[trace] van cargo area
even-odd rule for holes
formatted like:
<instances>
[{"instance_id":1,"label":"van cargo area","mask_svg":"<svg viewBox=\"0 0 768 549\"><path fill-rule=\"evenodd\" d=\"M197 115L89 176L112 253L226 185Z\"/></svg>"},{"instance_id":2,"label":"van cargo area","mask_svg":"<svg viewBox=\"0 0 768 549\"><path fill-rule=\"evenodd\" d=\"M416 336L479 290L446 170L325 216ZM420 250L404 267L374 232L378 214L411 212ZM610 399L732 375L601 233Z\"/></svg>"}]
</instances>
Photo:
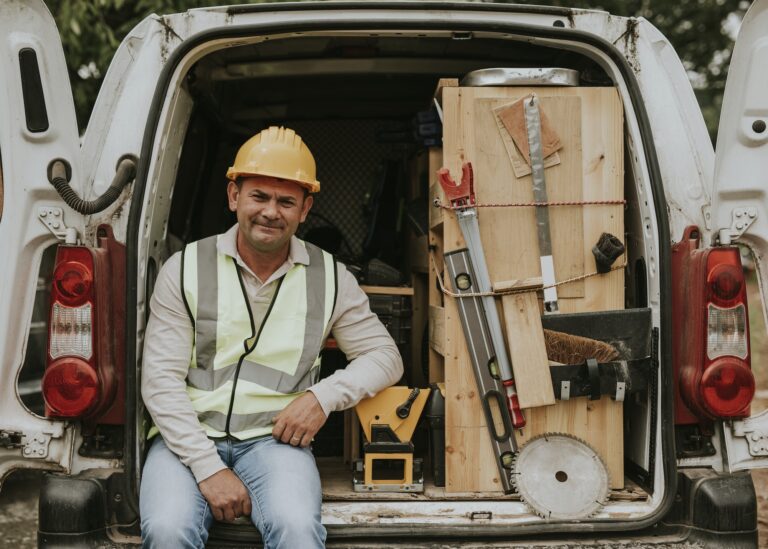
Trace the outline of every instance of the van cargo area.
<instances>
[{"instance_id":1,"label":"van cargo area","mask_svg":"<svg viewBox=\"0 0 768 549\"><path fill-rule=\"evenodd\" d=\"M270 418L265 380L271 377L285 402L323 377L323 385L350 398L317 397L324 409L344 408L355 398L338 379L375 370L375 355L359 361L353 314L332 315L334 282L331 254L345 278L351 272L403 357L402 379L390 346L389 386L347 410L333 411L311 442L322 485L322 518L329 547L492 547L560 545L757 547L757 498L749 470L768 467L768 413L753 403L764 374L754 316L768 299L765 147L768 141L762 82L768 0L755 0L744 17L729 65L715 152L685 66L672 44L645 17L619 17L603 11L492 2L274 2L194 9L172 15L150 15L131 29L113 55L85 130L66 84L72 72L54 18L43 0L4 0L0 70L8 84L0 95L2 278L0 285L0 483L17 469L45 471L39 492L38 543L41 547L141 545L141 478L156 488L145 462L154 428L141 389L154 409L165 389L144 349L153 292L162 301L158 273L185 248L184 301L195 325L227 326L191 357L174 361L177 387L205 376L216 403L194 404L206 423L226 417L216 435L254 434L237 428ZM273 146L301 151L304 171L279 173L290 179L321 184L308 212L293 210L294 200L277 196L287 222L307 215L296 233L323 262L292 270L276 286L259 333L252 308L239 309L238 268L214 258L213 238L237 222L227 199L227 172L254 173L235 154L257 133ZM259 530L245 517L211 526L208 547L259 546ZM263 194L248 190L249 211L269 217ZM751 250L760 301L743 266L744 249ZM221 301L203 288L215 279ZM303 330L293 311L307 311Z\"/></svg>"},{"instance_id":2,"label":"van cargo area","mask_svg":"<svg viewBox=\"0 0 768 549\"><path fill-rule=\"evenodd\" d=\"M637 177L631 144L641 138L621 120L636 117L623 103L611 77L593 60L572 50L541 46L510 36L402 32L384 33L346 32L273 36L266 40L220 48L197 59L172 91L156 145L162 153L153 162L148 220L138 261L150 274L186 243L227 230L236 221L226 204L224 175L241 142L265 127L279 125L294 129L310 147L316 159L322 190L298 236L328 249L354 273L370 294L372 307L392 333L405 362L404 386L434 391L412 439L423 477L423 490L354 490L355 460L361 458L365 441L354 411L332 413L313 443L323 483L323 518L331 537L376 532L386 535L419 529L423 533L449 527L483 527L509 532L511 526L542 526L543 531L558 531L557 523L535 515L517 494L502 493L478 402L462 404L476 406L476 417L447 421L440 407L456 410L457 399L473 397L472 380L469 361L457 359L464 336L458 322L445 317L451 298L438 287L445 278L442 254L457 248L457 231L447 221L454 213L437 207L434 202L448 203L438 188L436 170L444 165L443 148L450 115L446 90L514 87L483 80L483 68L523 69L531 78L526 87L543 97L543 112L587 102L579 93L599 89L613 95L618 131L613 142L602 135L592 140L584 133L601 121L574 118L581 131L578 144L569 141L562 116L550 119L566 145L561 153L563 163L575 148L583 155L572 174L573 183L605 170L617 178L621 204L605 209L592 205L570 206L580 225L600 226L602 214L619 224L611 231L627 247L615 306L591 305L562 312L586 314L576 323L585 337L628 342L638 329L645 336L623 351L621 360L645 359L646 378L626 395L610 394L594 402L583 396L568 401L588 415L600 404L613 410L604 423L575 434L603 441L599 452L610 473L619 471L604 507L579 522L642 519L658 508L665 491L657 410L658 367L657 346L658 299L648 273L649 253L655 254L652 196ZM501 233L483 241L492 272L495 253L522 235ZM569 92L537 75L552 67L577 75ZM323 353L323 376L345 365L344 355L330 343ZM491 215L490 208L480 210L481 233L483 216L533 216L532 208L500 208ZM217 524L210 539L250 536L236 526ZM536 415L522 431L525 441L551 421ZM595 144L616 151L607 169L602 156L587 158ZM478 177L474 184L479 197L491 183ZM547 103L547 96L560 93L573 102ZM582 260L575 275L596 270ZM139 300L146 307L153 277L147 276L146 297ZM615 323L616 314L634 318L633 322ZM458 180L460 163L453 162L452 177ZM440 387L448 403L435 402ZM575 296L562 286L563 302ZM556 392L562 404L567 397L558 385ZM462 440L464 426L475 434ZM480 75L480 80L462 82L469 75ZM456 373L457 360L466 373ZM501 140L500 127L492 138Z\"/></svg>"}]
</instances>

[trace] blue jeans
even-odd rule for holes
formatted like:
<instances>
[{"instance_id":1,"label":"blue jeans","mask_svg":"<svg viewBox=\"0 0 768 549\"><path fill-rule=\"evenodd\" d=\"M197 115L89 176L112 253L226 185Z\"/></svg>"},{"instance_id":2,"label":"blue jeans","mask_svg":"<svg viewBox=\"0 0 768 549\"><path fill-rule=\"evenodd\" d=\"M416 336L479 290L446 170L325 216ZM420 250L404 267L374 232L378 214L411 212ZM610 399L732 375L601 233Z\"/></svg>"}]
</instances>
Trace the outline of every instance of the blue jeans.
<instances>
[{"instance_id":1,"label":"blue jeans","mask_svg":"<svg viewBox=\"0 0 768 549\"><path fill-rule=\"evenodd\" d=\"M221 458L243 482L250 494L252 503L251 520L261 533L265 548L324 548L326 532L321 522L321 509L322 495L319 475L313 455L309 449L291 446L277 441L270 436L247 441L217 441L216 446ZM149 451L143 472L140 493L141 529L144 548L204 548L213 520L213 515L191 472L166 445L161 437L157 436Z\"/></svg>"}]
</instances>

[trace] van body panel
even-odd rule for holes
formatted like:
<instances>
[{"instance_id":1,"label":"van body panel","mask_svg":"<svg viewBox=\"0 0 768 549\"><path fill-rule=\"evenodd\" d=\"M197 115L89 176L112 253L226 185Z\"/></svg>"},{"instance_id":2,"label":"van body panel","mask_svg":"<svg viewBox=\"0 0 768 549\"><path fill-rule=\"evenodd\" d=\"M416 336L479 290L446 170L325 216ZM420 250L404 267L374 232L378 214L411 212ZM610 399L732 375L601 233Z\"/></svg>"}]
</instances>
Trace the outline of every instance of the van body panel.
<instances>
[{"instance_id":1,"label":"van body panel","mask_svg":"<svg viewBox=\"0 0 768 549\"><path fill-rule=\"evenodd\" d=\"M372 8L371 3L353 14L348 10L300 10L289 19L272 17L272 13L259 10L232 13L227 25L196 30L172 55L173 63L166 66L154 100L153 119L148 122L135 196L143 196L143 202L132 202L127 245L136 247L129 255L129 278L138 275L133 296L139 310L145 305L147 293L140 269L151 260L161 264L167 251L154 247L153 242L163 240L166 221L160 213L167 207L157 202L156 196L166 200L171 190L176 162L167 145L175 139L172 130L187 117L188 102L182 79L193 62L222 48L311 34L330 36L369 36L373 27L376 36L427 32L448 37L457 30L498 38L506 29L499 21L499 13L494 14L495 24L485 11L465 13L458 23L454 13L423 13L409 10L390 12ZM615 81L626 107L626 117L632 152L632 184L640 187L645 198L638 205L644 233L642 254L649 259L649 300L652 304L654 325L667 315L662 309L666 273L659 268L668 252L666 236L659 241L657 234L667 234L667 217L657 218L662 211L666 214L663 193L659 205L654 199L661 188L651 136L643 102L632 72L620 53L597 33L566 29L570 34L559 40L553 28L554 16L544 25L519 24L518 14L508 13L503 18L516 37L542 45L572 49L599 61ZM657 400L660 423L640 435L642 452L655 447L655 459L641 464L659 481L647 504L635 506L629 516L622 511L613 514L613 507L598 519L602 530L624 530L641 527L658 519L671 503L674 490L674 458L669 441L664 434L672 431L663 425L672 419L671 400L666 395L667 384L661 379L659 389L665 397ZM560 531L565 525L552 522L544 524L532 515L522 519L533 532ZM128 332L137 334L135 356L140 356L143 321L139 314L136 319L129 320ZM197 9L186 16L170 16L167 21L182 19L179 25L171 25L177 33L194 26ZM426 523L404 517L400 526L410 523L411 528ZM596 522L569 527L593 531ZM388 509L399 504L380 503L372 507ZM422 513L422 520L433 520L435 515ZM662 335L662 348L669 345L667 336ZM663 362L668 365L667 351L662 351ZM542 35L535 38L525 36L525 32ZM486 535L487 531L474 528L478 535ZM399 523L383 520L394 528ZM608 15L597 14L603 21Z\"/></svg>"},{"instance_id":2,"label":"van body panel","mask_svg":"<svg viewBox=\"0 0 768 549\"><path fill-rule=\"evenodd\" d=\"M768 270L765 261L768 256L768 202L766 194L768 187L768 97L765 92L768 81L768 0L757 0L752 4L743 20L731 58L719 123L713 187L711 236L722 244L737 242L748 247L752 252L763 303L764 318L768 319L768 310L765 306L768 295ZM747 419L724 423L722 435L726 450L725 465L730 471L768 467L768 410Z\"/></svg>"},{"instance_id":3,"label":"van body panel","mask_svg":"<svg viewBox=\"0 0 768 549\"><path fill-rule=\"evenodd\" d=\"M0 481L14 468L70 470L72 438L64 424L37 416L25 408L19 395L17 381L24 360L31 322L39 269L44 251L59 240L53 232L61 233L66 226L82 233L83 217L67 207L49 182L47 172L49 162L56 158L65 159L71 167L73 188L80 191L84 187L74 106L63 50L53 18L42 0L10 1L0 3L0 94L0 147L4 201L0 222L0 252L3 268L0 272L0 420ZM42 219L54 219L48 226Z\"/></svg>"},{"instance_id":4,"label":"van body panel","mask_svg":"<svg viewBox=\"0 0 768 549\"><path fill-rule=\"evenodd\" d=\"M131 31L118 50L107 72L80 150L70 93L69 98L73 140L54 140L73 165L73 186L86 198L99 196L109 185L119 158L127 153L141 156L137 180L109 209L85 219L64 207L66 222L74 224L86 245L95 245L97 226L108 223L128 251L128 307L127 331L129 382L128 406L136 421L126 428L126 456L110 463L76 455L77 425L45 420L27 412L14 396L15 384L0 383L0 416L15 432L46 434L48 453L44 461L21 458L22 448L0 449L0 477L14 467L58 468L73 473L126 469L124 495L136 499L142 450L141 406L134 364L140 364L148 300L152 286L147 264L161 265L173 251L167 242L169 213L179 156L195 101L183 85L189 69L197 61L219 49L309 34L359 36L424 32L449 37L456 32L503 39L523 39L533 44L575 51L596 61L614 82L625 104L627 184L633 194L630 232L643 235L629 245L647 262L648 298L655 326L664 328L669 318L667 258L669 241L679 237L687 225L718 227L709 218L714 155L702 116L680 60L667 40L648 21L609 16L606 12L529 6L435 3L349 3L329 2L204 8L167 16L150 16ZM352 536L400 528L411 530L433 524L435 536L464 529L496 536L516 527L530 533L627 529L659 518L670 506L675 486L671 438L671 399L659 398L657 404L658 423L633 424L633 440L627 452L658 481L647 503L610 502L594 520L578 524L544 523L516 502L332 502L324 504L323 518L329 527ZM6 230L17 230L6 220L27 217L18 243L3 249L30 273L43 246L57 241L31 213L43 201L62 203L46 178L29 179L32 191L26 201L12 191L15 172L4 166L6 197L0 233L6 241ZM0 376L6 381L8 368L20 368L26 322L10 315L19 311L19 296L26 295L22 310L30 310L34 291L21 276L12 288L3 282L0 294L0 325L10 329L0 331ZM746 453L735 466L721 459L707 463L719 472L763 463ZM578 36L611 44L632 70L628 78L613 55ZM716 436L728 449L744 447L746 438L735 436L728 426ZM47 52L55 38L59 54L62 47L49 14L44 41ZM2 152L23 142L3 128ZM43 171L54 151L39 151ZM659 394L666 397L668 379L658 378ZM669 334L661 331L661 349L669 348ZM477 524L476 517L494 516L493 524ZM661 352L662 368L671 371L666 355ZM0 94L0 113L8 111ZM656 460L645 458L654 447ZM57 61L66 71L62 52ZM562 39L555 33L563 26Z\"/></svg>"}]
</instances>

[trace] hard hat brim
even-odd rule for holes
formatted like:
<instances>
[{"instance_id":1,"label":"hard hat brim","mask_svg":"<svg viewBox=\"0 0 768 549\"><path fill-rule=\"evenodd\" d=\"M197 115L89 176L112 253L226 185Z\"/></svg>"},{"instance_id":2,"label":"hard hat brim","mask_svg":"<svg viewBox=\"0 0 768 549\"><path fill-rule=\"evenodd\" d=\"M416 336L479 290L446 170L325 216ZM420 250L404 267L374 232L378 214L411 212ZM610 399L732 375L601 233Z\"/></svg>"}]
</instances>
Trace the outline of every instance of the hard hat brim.
<instances>
[{"instance_id":1,"label":"hard hat brim","mask_svg":"<svg viewBox=\"0 0 768 549\"><path fill-rule=\"evenodd\" d=\"M257 173L235 171L234 167L230 167L227 172L227 179L234 182L239 178L264 176L286 181L290 181L306 189L311 193L317 193L320 189L320 182L316 180L310 181L306 181L286 178L279 174L275 174L264 171Z\"/></svg>"}]
</instances>

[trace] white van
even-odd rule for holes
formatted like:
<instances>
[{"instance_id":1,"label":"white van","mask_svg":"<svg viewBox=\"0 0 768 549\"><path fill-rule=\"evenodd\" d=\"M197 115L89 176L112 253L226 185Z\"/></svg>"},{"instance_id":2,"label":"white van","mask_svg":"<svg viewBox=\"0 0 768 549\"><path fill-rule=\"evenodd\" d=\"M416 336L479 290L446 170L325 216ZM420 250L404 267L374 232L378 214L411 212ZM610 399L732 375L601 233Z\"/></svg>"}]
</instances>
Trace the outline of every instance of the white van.
<instances>
[{"instance_id":1,"label":"white van","mask_svg":"<svg viewBox=\"0 0 768 549\"><path fill-rule=\"evenodd\" d=\"M83 137L79 136L63 51L55 23L42 0L6 0L0 4L0 150L2 161L0 200L0 479L17 469L47 470L40 494L39 544L46 547L89 547L139 544L138 495L147 426L139 391L143 337L154 279L160 265L184 243L227 229L222 176L239 143L269 123L293 124L309 144L317 143L318 166L347 163L366 171L384 158L376 132L398 132L431 103L437 81L488 68L560 67L580 71L582 85L615 86L623 105L627 264L626 309L649 309L653 374L645 391L624 402L627 491L614 494L594 516L577 520L546 520L514 497L360 494L349 489L324 498L323 517L332 547L509 546L513 543L696 542L704 546L756 547L756 497L748 470L768 466L768 413L747 417L755 386L750 364L746 301L736 242L752 249L762 292L768 284L764 261L768 247L766 143L768 134L768 0L757 0L746 15L731 64L715 154L684 68L670 43L647 20L616 17L604 12L553 7L441 2L359 2L284 3L198 9L164 17L150 16L132 30L115 53ZM323 215L358 250L368 228L361 207L367 187L358 180L340 178L329 183ZM215 525L209 545L253 545L259 534L249 523ZM726 294L733 326L713 321L714 295ZM46 371L41 389L47 405L35 407L35 364ZM705 351L724 337L734 350L715 360ZM412 154L414 145L405 143L399 154Z\"/></svg>"}]
</instances>

